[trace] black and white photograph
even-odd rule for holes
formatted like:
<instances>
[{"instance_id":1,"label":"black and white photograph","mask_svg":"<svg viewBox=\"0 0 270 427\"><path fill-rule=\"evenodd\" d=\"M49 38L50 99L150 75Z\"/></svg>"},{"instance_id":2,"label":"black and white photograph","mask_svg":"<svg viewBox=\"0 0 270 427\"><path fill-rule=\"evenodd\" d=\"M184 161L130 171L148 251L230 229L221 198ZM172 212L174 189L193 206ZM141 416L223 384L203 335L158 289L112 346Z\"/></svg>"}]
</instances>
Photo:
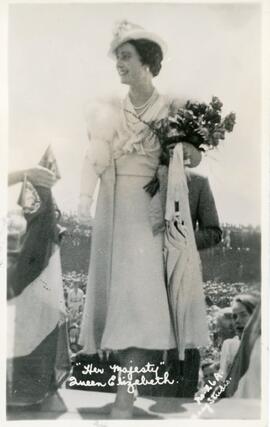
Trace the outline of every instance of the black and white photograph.
<instances>
[{"instance_id":1,"label":"black and white photograph","mask_svg":"<svg viewBox=\"0 0 270 427\"><path fill-rule=\"evenodd\" d=\"M267 371L268 330L265 322L269 304L267 291L268 229L267 209L269 172L266 168L269 156L264 135L265 104L263 100L264 77L264 2L133 2L32 2L9 3L7 7L7 96L8 100L7 179L5 298L6 314L6 406L5 421L87 421L98 427L107 427L111 420L139 421L144 425L155 420L196 423L202 420L228 421L236 425L238 420L266 423Z\"/></svg>"}]
</instances>

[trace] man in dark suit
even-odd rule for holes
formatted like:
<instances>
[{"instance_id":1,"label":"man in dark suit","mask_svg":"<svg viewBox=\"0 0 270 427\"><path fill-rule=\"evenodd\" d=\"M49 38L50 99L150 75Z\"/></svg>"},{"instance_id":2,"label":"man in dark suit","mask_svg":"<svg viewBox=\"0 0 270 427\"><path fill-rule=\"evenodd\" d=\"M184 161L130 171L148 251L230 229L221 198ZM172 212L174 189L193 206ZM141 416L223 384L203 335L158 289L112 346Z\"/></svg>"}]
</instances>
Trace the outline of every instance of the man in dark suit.
<instances>
[{"instance_id":1,"label":"man in dark suit","mask_svg":"<svg viewBox=\"0 0 270 427\"><path fill-rule=\"evenodd\" d=\"M200 251L215 246L221 241L222 231L220 227L218 215L213 194L210 187L208 178L195 172L191 168L186 168L187 181L189 192L189 199L190 209L197 249ZM180 397L193 397L197 390L200 362L200 354L198 349L187 349L185 352L185 358L184 362L180 362L180 376L183 380L179 382L179 388L176 394Z\"/></svg>"},{"instance_id":2,"label":"man in dark suit","mask_svg":"<svg viewBox=\"0 0 270 427\"><path fill-rule=\"evenodd\" d=\"M222 232L219 224L219 220L214 198L210 187L208 178L195 172L192 170L186 168L187 181L189 192L189 201L192 221L195 234L196 245L198 250L207 249L216 245L221 241Z\"/></svg>"}]
</instances>

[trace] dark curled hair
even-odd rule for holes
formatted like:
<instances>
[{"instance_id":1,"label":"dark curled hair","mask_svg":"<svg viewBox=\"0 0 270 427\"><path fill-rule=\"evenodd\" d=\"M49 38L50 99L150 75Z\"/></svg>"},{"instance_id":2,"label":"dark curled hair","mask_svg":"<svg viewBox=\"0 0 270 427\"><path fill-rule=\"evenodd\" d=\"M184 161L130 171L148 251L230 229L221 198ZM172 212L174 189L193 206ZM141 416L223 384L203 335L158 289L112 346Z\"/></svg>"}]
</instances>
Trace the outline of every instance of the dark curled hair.
<instances>
[{"instance_id":1,"label":"dark curled hair","mask_svg":"<svg viewBox=\"0 0 270 427\"><path fill-rule=\"evenodd\" d=\"M127 42L134 46L138 54L143 65L147 65L154 77L158 75L160 71L161 67L161 63L163 58L162 50L158 44L152 41L145 39L139 39L137 40L130 40Z\"/></svg>"}]
</instances>

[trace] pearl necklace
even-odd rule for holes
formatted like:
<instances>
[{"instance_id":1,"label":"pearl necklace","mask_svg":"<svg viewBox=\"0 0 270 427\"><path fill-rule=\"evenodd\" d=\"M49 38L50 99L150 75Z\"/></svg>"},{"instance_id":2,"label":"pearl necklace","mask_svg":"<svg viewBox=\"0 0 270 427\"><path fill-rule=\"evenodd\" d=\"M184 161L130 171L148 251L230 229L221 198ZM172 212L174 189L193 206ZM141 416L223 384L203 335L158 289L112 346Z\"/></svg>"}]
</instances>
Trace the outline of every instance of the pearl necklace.
<instances>
[{"instance_id":1,"label":"pearl necklace","mask_svg":"<svg viewBox=\"0 0 270 427\"><path fill-rule=\"evenodd\" d=\"M156 90L154 89L151 95L144 104L141 105L136 107L136 106L133 105L133 107L138 117L142 116L146 111L153 103L156 97Z\"/></svg>"}]
</instances>

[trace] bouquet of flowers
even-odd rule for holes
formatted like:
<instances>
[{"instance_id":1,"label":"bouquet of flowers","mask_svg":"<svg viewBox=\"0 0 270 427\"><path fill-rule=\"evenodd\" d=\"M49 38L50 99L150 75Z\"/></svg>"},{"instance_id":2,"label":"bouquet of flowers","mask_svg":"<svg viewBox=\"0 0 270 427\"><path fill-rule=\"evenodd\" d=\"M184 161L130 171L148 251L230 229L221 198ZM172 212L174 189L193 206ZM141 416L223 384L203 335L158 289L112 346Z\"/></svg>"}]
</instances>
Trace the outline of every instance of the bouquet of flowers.
<instances>
[{"instance_id":1,"label":"bouquet of flowers","mask_svg":"<svg viewBox=\"0 0 270 427\"><path fill-rule=\"evenodd\" d=\"M176 143L186 142L191 144L199 150L204 152L217 147L222 139L224 141L226 132L232 132L235 124L236 114L231 112L223 118L221 114L223 105L219 98L214 96L209 104L187 101L183 108L179 108L174 112L169 113L167 117L157 121L153 121L147 124L157 136L159 139L161 147L160 164L168 166L169 162L170 154L169 150L174 147ZM157 175L143 188L153 196L158 189L159 185Z\"/></svg>"}]
</instances>

